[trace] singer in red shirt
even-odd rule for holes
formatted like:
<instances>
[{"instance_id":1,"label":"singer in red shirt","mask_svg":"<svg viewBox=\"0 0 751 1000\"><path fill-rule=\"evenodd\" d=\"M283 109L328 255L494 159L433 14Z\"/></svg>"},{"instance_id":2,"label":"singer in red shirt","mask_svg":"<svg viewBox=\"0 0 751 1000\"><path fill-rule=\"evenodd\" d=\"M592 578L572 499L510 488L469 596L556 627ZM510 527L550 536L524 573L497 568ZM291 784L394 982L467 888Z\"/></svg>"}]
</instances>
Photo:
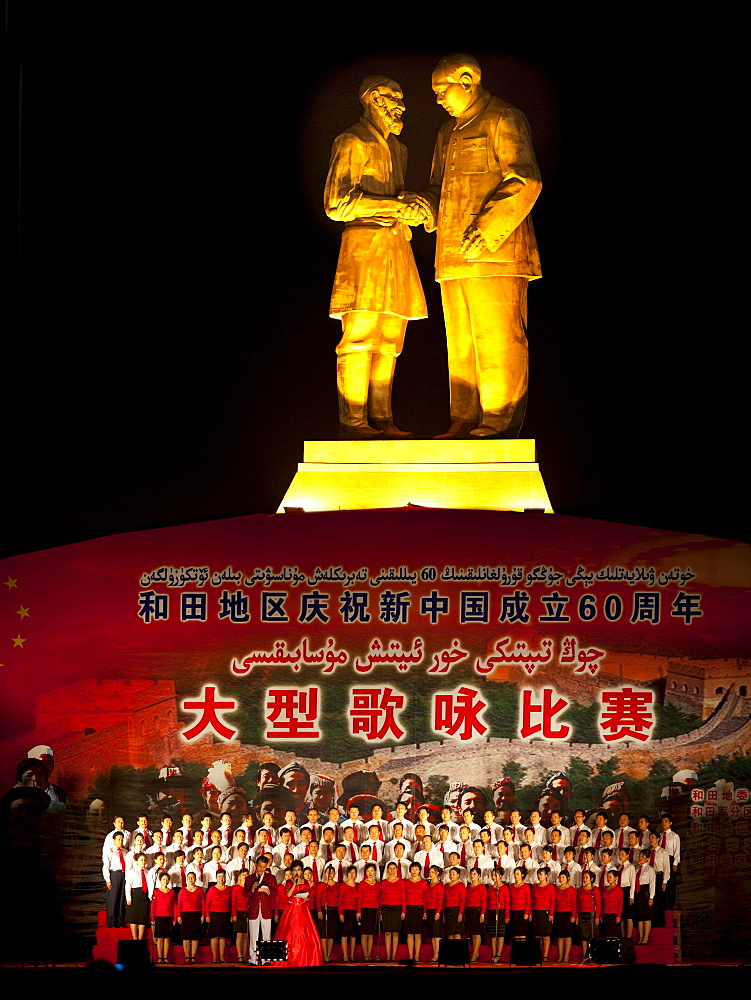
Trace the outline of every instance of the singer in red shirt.
<instances>
[{"instance_id":1,"label":"singer in red shirt","mask_svg":"<svg viewBox=\"0 0 751 1000\"><path fill-rule=\"evenodd\" d=\"M405 881L406 903L406 914L404 922L404 930L407 936L408 958L419 963L424 922L426 911L425 901L428 884L421 876L421 869L419 863L413 862L409 867L410 878Z\"/></svg>"},{"instance_id":2,"label":"singer in red shirt","mask_svg":"<svg viewBox=\"0 0 751 1000\"><path fill-rule=\"evenodd\" d=\"M433 955L430 961L434 963L438 963L438 958L442 927L442 914L444 906L445 887L441 880L441 869L434 865L429 868L429 881L425 892L426 934L431 940L433 948Z\"/></svg>"},{"instance_id":3,"label":"singer in red shirt","mask_svg":"<svg viewBox=\"0 0 751 1000\"><path fill-rule=\"evenodd\" d=\"M488 901L486 916L486 927L492 943L492 960L495 965L499 963L504 942L506 925L510 917L510 899L508 886L502 882L502 869L494 868L491 876L493 884L487 887Z\"/></svg>"},{"instance_id":4,"label":"singer in red shirt","mask_svg":"<svg viewBox=\"0 0 751 1000\"><path fill-rule=\"evenodd\" d=\"M180 925L185 964L194 964L199 941L204 901L204 891L196 885L196 871L189 871L186 876L187 885L185 889L181 889L177 900L176 911L176 922Z\"/></svg>"},{"instance_id":5,"label":"singer in red shirt","mask_svg":"<svg viewBox=\"0 0 751 1000\"><path fill-rule=\"evenodd\" d=\"M466 933L472 942L473 950L470 962L478 962L483 930L485 925L485 918L487 907L487 888L485 883L481 882L479 868L471 868L469 874L469 884L466 889L465 908L465 917Z\"/></svg>"},{"instance_id":6,"label":"singer in red shirt","mask_svg":"<svg viewBox=\"0 0 751 1000\"><path fill-rule=\"evenodd\" d=\"M558 941L559 964L568 964L571 947L572 929L578 914L577 907L576 890L570 885L567 872L560 872L559 877L559 885L556 891L555 912L553 931Z\"/></svg>"},{"instance_id":7,"label":"singer in red shirt","mask_svg":"<svg viewBox=\"0 0 751 1000\"><path fill-rule=\"evenodd\" d=\"M544 866L537 870L537 881L531 888L532 910L532 933L540 942L543 962L547 962L550 943L551 923L556 907L556 887L548 882L549 869Z\"/></svg>"},{"instance_id":8,"label":"singer in red shirt","mask_svg":"<svg viewBox=\"0 0 751 1000\"><path fill-rule=\"evenodd\" d=\"M380 887L376 879L376 865L370 862L365 869L365 879L359 883L357 893L357 919L361 929L361 943L365 963L370 961L374 935L377 931L380 902Z\"/></svg>"},{"instance_id":9,"label":"singer in red shirt","mask_svg":"<svg viewBox=\"0 0 751 1000\"><path fill-rule=\"evenodd\" d=\"M329 962L334 939L338 925L340 886L336 879L334 868L328 867L326 871L325 882L319 882L316 888L316 906L318 917L323 959L325 963ZM353 867L350 871L355 872Z\"/></svg>"},{"instance_id":10,"label":"singer in red shirt","mask_svg":"<svg viewBox=\"0 0 751 1000\"><path fill-rule=\"evenodd\" d=\"M339 894L338 911L340 926L342 954L344 962L354 961L357 927L357 887L356 880L357 870L353 867L347 871L346 882L339 884Z\"/></svg>"},{"instance_id":11,"label":"singer in red shirt","mask_svg":"<svg viewBox=\"0 0 751 1000\"><path fill-rule=\"evenodd\" d=\"M386 867L386 877L381 884L381 909L386 951L386 962L396 959L400 930L406 914L406 903L405 880L399 878L397 874L397 864L392 861Z\"/></svg>"},{"instance_id":12,"label":"singer in red shirt","mask_svg":"<svg viewBox=\"0 0 751 1000\"><path fill-rule=\"evenodd\" d=\"M168 964L168 955L172 930L175 920L175 897L170 885L170 877L167 872L163 872L159 879L159 883L154 891L151 903L151 915L153 927L153 934L157 951L157 964Z\"/></svg>"}]
</instances>

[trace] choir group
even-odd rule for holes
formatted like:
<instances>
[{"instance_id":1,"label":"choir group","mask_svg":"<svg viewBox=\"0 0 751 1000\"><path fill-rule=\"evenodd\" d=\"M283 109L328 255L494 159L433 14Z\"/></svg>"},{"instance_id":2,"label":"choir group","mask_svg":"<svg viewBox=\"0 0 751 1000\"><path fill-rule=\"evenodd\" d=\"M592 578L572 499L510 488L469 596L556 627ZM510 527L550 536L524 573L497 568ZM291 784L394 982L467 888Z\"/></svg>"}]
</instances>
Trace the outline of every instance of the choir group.
<instances>
[{"instance_id":1,"label":"choir group","mask_svg":"<svg viewBox=\"0 0 751 1000\"><path fill-rule=\"evenodd\" d=\"M209 937L213 962L225 962L227 940L234 936L239 962L257 965L259 940L271 941L273 924L278 922L275 937L288 941L289 964L316 964L330 961L334 940L340 940L344 962L353 961L358 937L365 962L372 960L373 941L383 936L386 960L395 959L400 935L406 935L409 959L420 960L422 941L432 944L431 961L438 962L441 938L469 940L472 962L478 961L482 939L488 937L496 964L505 940L538 938L546 962L551 938L558 940L558 962L567 963L574 936L586 944L595 936L631 938L636 924L639 945L648 943L651 925L664 925L664 913L675 903L675 877L680 861L680 841L669 814L660 816L659 829L651 830L648 816L639 816L635 827L626 811L611 828L607 812L599 812L591 829L582 810L574 813L574 826L565 825L561 813L552 812L550 826L542 826L540 812L532 811L525 823L517 809L505 825L488 809L481 825L468 808L461 823L454 822L452 809L445 807L437 825L423 807L410 820L402 801L387 818L378 804L365 819L353 805L344 816L334 807L326 815L311 807L302 821L290 809L280 827L270 811L257 819L249 812L236 829L230 813L223 813L216 829L208 812L197 820L186 812L178 829L168 816L155 831L143 813L132 831L126 830L124 817L117 816L103 846L103 876L107 889L107 923L111 928L129 925L133 938L140 939L152 924L158 963L168 963L170 944L181 939L186 963L195 963L199 939Z\"/></svg>"}]
</instances>

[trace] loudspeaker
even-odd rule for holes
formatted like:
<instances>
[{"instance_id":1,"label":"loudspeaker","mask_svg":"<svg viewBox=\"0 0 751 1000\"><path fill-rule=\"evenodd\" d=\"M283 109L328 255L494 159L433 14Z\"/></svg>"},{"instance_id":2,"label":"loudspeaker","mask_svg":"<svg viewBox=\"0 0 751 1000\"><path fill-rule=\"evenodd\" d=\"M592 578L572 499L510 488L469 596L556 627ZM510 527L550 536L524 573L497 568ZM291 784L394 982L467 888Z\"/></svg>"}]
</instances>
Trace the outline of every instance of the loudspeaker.
<instances>
[{"instance_id":1,"label":"loudspeaker","mask_svg":"<svg viewBox=\"0 0 751 1000\"><path fill-rule=\"evenodd\" d=\"M513 938L511 944L511 960L513 965L520 966L534 966L542 964L540 945L537 938Z\"/></svg>"},{"instance_id":2,"label":"loudspeaker","mask_svg":"<svg viewBox=\"0 0 751 1000\"><path fill-rule=\"evenodd\" d=\"M589 954L590 960L597 964L619 964L623 962L621 943L621 938L595 938L590 941Z\"/></svg>"},{"instance_id":3,"label":"loudspeaker","mask_svg":"<svg viewBox=\"0 0 751 1000\"><path fill-rule=\"evenodd\" d=\"M469 964L469 945L467 940L461 939L457 940L441 940L439 947L438 965L442 965L465 966Z\"/></svg>"},{"instance_id":4,"label":"loudspeaker","mask_svg":"<svg viewBox=\"0 0 751 1000\"><path fill-rule=\"evenodd\" d=\"M279 940L265 941L257 941L257 952L259 962L263 964L267 962L282 961L287 961L288 942L285 940Z\"/></svg>"},{"instance_id":5,"label":"loudspeaker","mask_svg":"<svg viewBox=\"0 0 751 1000\"><path fill-rule=\"evenodd\" d=\"M122 966L125 971L130 972L141 972L147 970L150 966L147 940L118 940L117 957L118 964Z\"/></svg>"}]
</instances>

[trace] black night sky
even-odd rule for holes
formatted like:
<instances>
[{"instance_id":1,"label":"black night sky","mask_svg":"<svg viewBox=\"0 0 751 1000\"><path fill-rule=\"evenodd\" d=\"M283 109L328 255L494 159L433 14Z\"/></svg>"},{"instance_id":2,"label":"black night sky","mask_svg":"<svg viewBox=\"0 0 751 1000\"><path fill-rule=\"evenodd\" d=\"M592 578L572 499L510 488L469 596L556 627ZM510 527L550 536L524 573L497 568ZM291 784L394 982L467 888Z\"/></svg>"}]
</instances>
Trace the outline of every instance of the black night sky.
<instances>
[{"instance_id":1,"label":"black night sky","mask_svg":"<svg viewBox=\"0 0 751 1000\"><path fill-rule=\"evenodd\" d=\"M436 134L446 114L434 104L429 75L440 55L462 48L478 56L488 88L519 106L529 117L544 185L534 214L545 277L530 287L531 396L524 436L536 438L539 462L555 510L565 513L748 540L747 520L740 501L745 417L743 378L723 314L724 251L712 213L722 211L706 175L703 86L697 40L679 36L638 45L546 35L536 44L534 23L512 37L467 31L378 33L378 17L342 32L296 22L290 13L262 31L241 4L9 4L4 132L18 154L20 66L20 254L17 228L5 236L18 271L6 297L2 556L112 533L275 510L302 456L302 441L337 435L334 347L340 326L326 315L341 228L324 217L322 195L332 139L360 116L356 88L363 76L384 71L402 83L407 108L402 139L409 147L408 186L425 186ZM394 407L398 423L427 438L448 427L448 391L442 314L432 261L434 237L419 231L413 244L432 316L410 325L396 380ZM18 211L19 184L5 187L11 220Z\"/></svg>"}]
</instances>

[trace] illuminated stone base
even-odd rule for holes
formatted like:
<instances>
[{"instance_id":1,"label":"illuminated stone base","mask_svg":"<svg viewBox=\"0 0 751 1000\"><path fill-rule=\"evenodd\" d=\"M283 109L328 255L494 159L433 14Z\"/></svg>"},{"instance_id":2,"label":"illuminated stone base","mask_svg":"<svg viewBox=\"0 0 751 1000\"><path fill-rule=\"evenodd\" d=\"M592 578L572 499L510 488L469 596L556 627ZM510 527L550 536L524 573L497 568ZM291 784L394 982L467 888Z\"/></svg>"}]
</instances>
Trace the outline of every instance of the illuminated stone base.
<instances>
[{"instance_id":1,"label":"illuminated stone base","mask_svg":"<svg viewBox=\"0 0 751 1000\"><path fill-rule=\"evenodd\" d=\"M414 505L439 508L508 510L519 511L532 508L553 512L535 457L535 442L531 439L506 440L309 441L304 443L304 459L280 505L279 512L292 508L314 511L387 508Z\"/></svg>"}]
</instances>

